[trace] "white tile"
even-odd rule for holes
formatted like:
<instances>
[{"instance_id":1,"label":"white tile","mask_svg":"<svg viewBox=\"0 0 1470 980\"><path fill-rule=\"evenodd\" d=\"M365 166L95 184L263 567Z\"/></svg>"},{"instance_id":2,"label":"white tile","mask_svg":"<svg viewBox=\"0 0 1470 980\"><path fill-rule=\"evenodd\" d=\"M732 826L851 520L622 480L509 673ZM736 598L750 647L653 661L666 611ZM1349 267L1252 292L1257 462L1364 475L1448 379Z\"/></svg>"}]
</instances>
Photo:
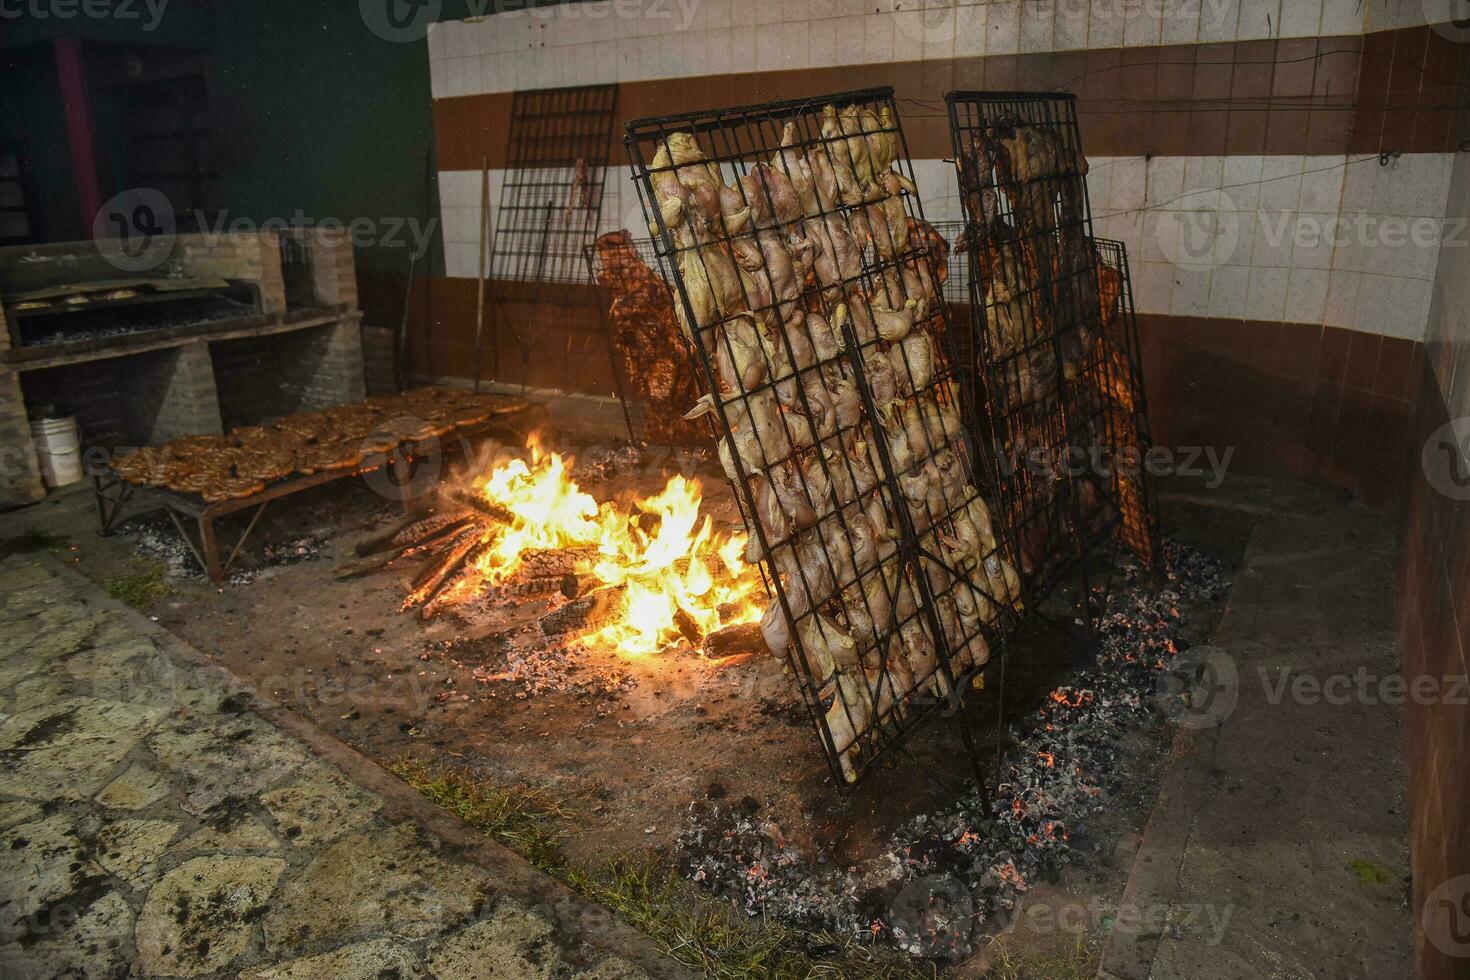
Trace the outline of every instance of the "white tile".
<instances>
[{"instance_id":1,"label":"white tile","mask_svg":"<svg viewBox=\"0 0 1470 980\"><path fill-rule=\"evenodd\" d=\"M952 7L939 10L925 10L925 37L922 56L925 60L949 60L955 56L956 13Z\"/></svg>"},{"instance_id":2,"label":"white tile","mask_svg":"<svg viewBox=\"0 0 1470 980\"><path fill-rule=\"evenodd\" d=\"M1334 269L1329 274L1328 285L1323 307L1323 322L1330 325L1352 327L1356 324L1357 296L1362 277L1360 273Z\"/></svg>"},{"instance_id":3,"label":"white tile","mask_svg":"<svg viewBox=\"0 0 1470 980\"><path fill-rule=\"evenodd\" d=\"M1322 36L1332 36L1355 35L1362 33L1363 23L1362 0L1322 0L1319 31Z\"/></svg>"},{"instance_id":4,"label":"white tile","mask_svg":"<svg viewBox=\"0 0 1470 980\"><path fill-rule=\"evenodd\" d=\"M985 53L989 55L1017 54L1019 46L1020 16L1020 0L1001 0L1001 2L989 4L986 17L987 35Z\"/></svg>"},{"instance_id":5,"label":"white tile","mask_svg":"<svg viewBox=\"0 0 1470 980\"><path fill-rule=\"evenodd\" d=\"M985 46L988 39L988 6L978 5L961 5L956 8L955 57L976 57L985 54Z\"/></svg>"},{"instance_id":6,"label":"white tile","mask_svg":"<svg viewBox=\"0 0 1470 980\"><path fill-rule=\"evenodd\" d=\"M1422 342L1426 338L1427 325L1433 293L1433 282L1406 278L1398 278L1393 281L1390 288L1389 311L1387 322L1389 335Z\"/></svg>"},{"instance_id":7,"label":"white tile","mask_svg":"<svg viewBox=\"0 0 1470 980\"><path fill-rule=\"evenodd\" d=\"M1241 0L1206 0L1201 5L1198 34L1198 40L1203 44L1235 41L1240 12Z\"/></svg>"},{"instance_id":8,"label":"white tile","mask_svg":"<svg viewBox=\"0 0 1470 980\"><path fill-rule=\"evenodd\" d=\"M1175 2L1161 4L1161 28L1160 43L1167 45L1192 44L1197 42L1202 5L1201 0L1175 0Z\"/></svg>"},{"instance_id":9,"label":"white tile","mask_svg":"<svg viewBox=\"0 0 1470 980\"><path fill-rule=\"evenodd\" d=\"M1221 188L1224 158L1220 156L1194 156L1184 158L1185 163L1183 181L1183 190L1187 192L1205 189L1216 189Z\"/></svg>"},{"instance_id":10,"label":"white tile","mask_svg":"<svg viewBox=\"0 0 1470 980\"><path fill-rule=\"evenodd\" d=\"M1402 274L1413 278L1426 279L1436 278L1441 252L1441 243L1446 236L1452 236L1455 231L1453 224L1442 219L1416 217L1411 220L1408 239L1403 249L1405 254L1401 263ZM1462 255L1466 245L1462 238L1458 243L1451 243L1447 247ZM1446 280L1454 274L1447 269Z\"/></svg>"},{"instance_id":11,"label":"white tile","mask_svg":"<svg viewBox=\"0 0 1470 980\"><path fill-rule=\"evenodd\" d=\"M811 20L811 7L810 0L784 0L780 5L780 20L785 23L796 23Z\"/></svg>"},{"instance_id":12,"label":"white tile","mask_svg":"<svg viewBox=\"0 0 1470 980\"><path fill-rule=\"evenodd\" d=\"M893 48L892 61L899 62L921 60L923 56L925 32L924 11L920 9L899 11L890 17L893 23Z\"/></svg>"},{"instance_id":13,"label":"white tile","mask_svg":"<svg viewBox=\"0 0 1470 980\"><path fill-rule=\"evenodd\" d=\"M1322 0L1283 0L1280 9L1280 22L1277 37L1312 37L1317 35L1321 18Z\"/></svg>"},{"instance_id":14,"label":"white tile","mask_svg":"<svg viewBox=\"0 0 1470 980\"><path fill-rule=\"evenodd\" d=\"M430 61L431 98L436 99L447 97L446 89L447 85L448 63L446 59Z\"/></svg>"},{"instance_id":15,"label":"white tile","mask_svg":"<svg viewBox=\"0 0 1470 980\"><path fill-rule=\"evenodd\" d=\"M811 0L809 7L809 19L814 20L828 19L837 16L837 5L835 0Z\"/></svg>"},{"instance_id":16,"label":"white tile","mask_svg":"<svg viewBox=\"0 0 1470 980\"><path fill-rule=\"evenodd\" d=\"M1363 274L1360 281L1354 325L1358 329L1373 333L1382 334L1388 332L1389 325L1393 318L1391 299L1393 288L1393 281L1391 277L1368 274Z\"/></svg>"},{"instance_id":17,"label":"white tile","mask_svg":"<svg viewBox=\"0 0 1470 980\"><path fill-rule=\"evenodd\" d=\"M1123 5L1124 12L1124 45L1130 47L1153 46L1160 43L1162 6L1166 8L1169 4L1139 3Z\"/></svg>"},{"instance_id":18,"label":"white tile","mask_svg":"<svg viewBox=\"0 0 1470 980\"><path fill-rule=\"evenodd\" d=\"M894 30L892 18L882 14L869 14L862 19L864 44L863 55L865 63L874 64L886 63L893 58Z\"/></svg>"},{"instance_id":19,"label":"white tile","mask_svg":"<svg viewBox=\"0 0 1470 980\"><path fill-rule=\"evenodd\" d=\"M732 23L732 13L736 0L701 0L699 5L700 15L706 26L709 30L724 29L730 27ZM744 9L743 1L740 8Z\"/></svg>"},{"instance_id":20,"label":"white tile","mask_svg":"<svg viewBox=\"0 0 1470 980\"><path fill-rule=\"evenodd\" d=\"M1277 36L1277 28L1280 17L1280 8L1282 0L1240 0L1240 9L1237 30L1237 40L1258 40Z\"/></svg>"},{"instance_id":21,"label":"white tile","mask_svg":"<svg viewBox=\"0 0 1470 980\"><path fill-rule=\"evenodd\" d=\"M428 50L428 55L431 61L438 60L446 57L447 36L444 22L436 22L429 25L426 39Z\"/></svg>"},{"instance_id":22,"label":"white tile","mask_svg":"<svg viewBox=\"0 0 1470 980\"><path fill-rule=\"evenodd\" d=\"M806 67L810 64L809 23L802 21L782 25L780 29L782 38L784 67L789 69Z\"/></svg>"},{"instance_id":23,"label":"white tile","mask_svg":"<svg viewBox=\"0 0 1470 980\"><path fill-rule=\"evenodd\" d=\"M1171 263L1157 262L1145 262L1136 267L1132 273L1135 304L1140 311L1152 313L1170 313L1172 306L1172 298L1175 285L1175 268Z\"/></svg>"},{"instance_id":24,"label":"white tile","mask_svg":"<svg viewBox=\"0 0 1470 980\"><path fill-rule=\"evenodd\" d=\"M1250 270L1244 266L1224 266L1213 269L1211 278L1208 315L1212 317L1241 318L1245 316Z\"/></svg>"},{"instance_id":25,"label":"white tile","mask_svg":"<svg viewBox=\"0 0 1470 980\"><path fill-rule=\"evenodd\" d=\"M1224 158L1222 169L1222 190L1238 209L1253 210L1259 206L1259 184L1262 174L1263 157L1247 155L1245 156L1228 156Z\"/></svg>"},{"instance_id":26,"label":"white tile","mask_svg":"<svg viewBox=\"0 0 1470 980\"><path fill-rule=\"evenodd\" d=\"M1255 268L1290 267L1293 263L1293 249L1298 229L1296 212L1292 211L1258 213L1256 232L1252 245L1250 264Z\"/></svg>"},{"instance_id":27,"label":"white tile","mask_svg":"<svg viewBox=\"0 0 1470 980\"><path fill-rule=\"evenodd\" d=\"M1088 26L1087 47L1092 50L1120 47L1123 42L1125 25L1124 16L1126 5L1118 3L1091 4Z\"/></svg>"},{"instance_id":28,"label":"white tile","mask_svg":"<svg viewBox=\"0 0 1470 980\"><path fill-rule=\"evenodd\" d=\"M1094 212L1106 211L1109 207L1109 198L1111 178L1113 171L1111 166L1099 165L1098 160L1092 160L1085 180L1090 204Z\"/></svg>"},{"instance_id":29,"label":"white tile","mask_svg":"<svg viewBox=\"0 0 1470 980\"><path fill-rule=\"evenodd\" d=\"M449 58L463 57L465 53L465 38L467 26L463 21L447 21L439 24L444 36L444 57Z\"/></svg>"},{"instance_id":30,"label":"white tile","mask_svg":"<svg viewBox=\"0 0 1470 980\"><path fill-rule=\"evenodd\" d=\"M1089 5L1084 3L1063 2L1056 5L1053 30L1055 49L1060 51L1083 50L1087 48Z\"/></svg>"},{"instance_id":31,"label":"white tile","mask_svg":"<svg viewBox=\"0 0 1470 980\"><path fill-rule=\"evenodd\" d=\"M1170 312L1174 315L1202 317L1208 315L1212 270L1177 268L1174 275L1175 283L1173 288Z\"/></svg>"},{"instance_id":32,"label":"white tile","mask_svg":"<svg viewBox=\"0 0 1470 980\"><path fill-rule=\"evenodd\" d=\"M1339 232L1340 219L1336 212L1298 212L1297 217L1297 229L1292 254L1292 264L1295 269L1328 269L1332 267L1333 253L1333 239Z\"/></svg>"},{"instance_id":33,"label":"white tile","mask_svg":"<svg viewBox=\"0 0 1470 980\"><path fill-rule=\"evenodd\" d=\"M1303 156L1268 156L1263 159L1260 190L1260 208L1267 210L1295 210L1300 204L1301 174L1303 167Z\"/></svg>"},{"instance_id":34,"label":"white tile","mask_svg":"<svg viewBox=\"0 0 1470 980\"><path fill-rule=\"evenodd\" d=\"M812 67L825 67L843 63L838 59L837 46L840 22L834 20L810 21L808 38L810 47L810 61Z\"/></svg>"},{"instance_id":35,"label":"white tile","mask_svg":"<svg viewBox=\"0 0 1470 980\"><path fill-rule=\"evenodd\" d=\"M1299 198L1299 208L1304 211L1324 211L1335 210L1340 206L1344 176L1344 157L1313 156L1304 159Z\"/></svg>"},{"instance_id":36,"label":"white tile","mask_svg":"<svg viewBox=\"0 0 1470 980\"><path fill-rule=\"evenodd\" d=\"M1321 323L1330 275L1327 269L1313 269L1293 268L1290 274L1283 319L1288 322L1305 323Z\"/></svg>"},{"instance_id":37,"label":"white tile","mask_svg":"<svg viewBox=\"0 0 1470 980\"><path fill-rule=\"evenodd\" d=\"M1285 268L1251 268L1245 318L1256 320L1278 321L1283 318L1289 282L1289 270Z\"/></svg>"},{"instance_id":38,"label":"white tile","mask_svg":"<svg viewBox=\"0 0 1470 980\"><path fill-rule=\"evenodd\" d=\"M1345 215L1372 209L1378 171L1377 156L1348 156L1344 168L1342 192L1339 208Z\"/></svg>"},{"instance_id":39,"label":"white tile","mask_svg":"<svg viewBox=\"0 0 1470 980\"><path fill-rule=\"evenodd\" d=\"M779 22L783 19L781 15L782 0L754 0L753 4L755 15L754 22L758 25L767 25ZM749 10L751 5L747 4L745 9Z\"/></svg>"},{"instance_id":40,"label":"white tile","mask_svg":"<svg viewBox=\"0 0 1470 980\"><path fill-rule=\"evenodd\" d=\"M1185 161L1183 157L1160 156L1147 162L1146 171L1147 182L1145 204L1150 207L1167 207L1176 206L1183 193Z\"/></svg>"},{"instance_id":41,"label":"white tile","mask_svg":"<svg viewBox=\"0 0 1470 980\"><path fill-rule=\"evenodd\" d=\"M1206 209L1194 219L1200 227L1199 235L1206 236L1202 240L1208 242L1212 229L1209 222L1213 221L1219 223L1212 254L1223 265L1249 267L1253 253L1255 240L1261 233L1261 215L1257 212L1232 212L1222 211L1213 215ZM1208 197L1203 197L1202 202L1208 202Z\"/></svg>"},{"instance_id":42,"label":"white tile","mask_svg":"<svg viewBox=\"0 0 1470 980\"><path fill-rule=\"evenodd\" d=\"M1054 21L1056 4L1051 0L1021 0L1019 38L1018 50L1023 53L1043 53L1055 50L1054 41Z\"/></svg>"},{"instance_id":43,"label":"white tile","mask_svg":"<svg viewBox=\"0 0 1470 980\"><path fill-rule=\"evenodd\" d=\"M834 64L842 64L855 65L865 63L865 36L861 30L856 29L861 21L837 21L833 32L835 44L835 55ZM738 45L733 50L741 50Z\"/></svg>"},{"instance_id":44,"label":"white tile","mask_svg":"<svg viewBox=\"0 0 1470 980\"><path fill-rule=\"evenodd\" d=\"M1112 167L1110 207L1113 212L1143 208L1145 200L1147 166L1143 157L1120 157L1115 160Z\"/></svg>"}]
</instances>

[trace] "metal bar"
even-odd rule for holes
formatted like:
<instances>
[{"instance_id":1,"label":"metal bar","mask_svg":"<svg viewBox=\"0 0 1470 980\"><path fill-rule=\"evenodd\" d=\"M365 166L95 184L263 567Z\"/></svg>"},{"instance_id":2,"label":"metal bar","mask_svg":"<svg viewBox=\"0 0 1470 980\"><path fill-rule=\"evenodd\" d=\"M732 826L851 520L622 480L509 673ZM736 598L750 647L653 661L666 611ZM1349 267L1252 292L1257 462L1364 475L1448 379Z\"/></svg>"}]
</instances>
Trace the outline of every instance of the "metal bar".
<instances>
[{"instance_id":1,"label":"metal bar","mask_svg":"<svg viewBox=\"0 0 1470 980\"><path fill-rule=\"evenodd\" d=\"M224 562L221 570L222 574L228 571L242 547L269 503L269 499L261 501Z\"/></svg>"}]
</instances>

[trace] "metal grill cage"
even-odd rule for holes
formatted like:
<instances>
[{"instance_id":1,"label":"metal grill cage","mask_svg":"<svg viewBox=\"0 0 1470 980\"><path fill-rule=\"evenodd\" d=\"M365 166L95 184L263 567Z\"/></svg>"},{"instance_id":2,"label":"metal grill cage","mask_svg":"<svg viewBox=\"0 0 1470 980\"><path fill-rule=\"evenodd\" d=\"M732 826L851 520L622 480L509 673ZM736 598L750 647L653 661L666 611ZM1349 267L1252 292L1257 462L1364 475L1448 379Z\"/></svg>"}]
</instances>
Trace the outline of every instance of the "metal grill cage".
<instances>
[{"instance_id":1,"label":"metal grill cage","mask_svg":"<svg viewBox=\"0 0 1470 980\"><path fill-rule=\"evenodd\" d=\"M977 364L974 393L1001 460L1000 496L1009 522L1017 536L1019 561L1030 592L1044 596L1099 542L1111 536L1120 518L1114 483L1098 460L1118 440L1103 399L1089 379L1089 363L1102 330L1095 253L1074 96L1062 94L956 92L946 95L966 226L970 300Z\"/></svg>"},{"instance_id":2,"label":"metal grill cage","mask_svg":"<svg viewBox=\"0 0 1470 980\"><path fill-rule=\"evenodd\" d=\"M625 142L662 271L675 288L675 315L706 394L703 401L751 537L747 558L759 558L774 602L761 623L771 648L786 653L838 784L856 781L999 654L1019 619L1020 582L1009 562L1012 543L980 494L993 475L968 438L968 410L943 347L954 339L939 292L933 241L922 232L922 213L891 88L630 121Z\"/></svg>"},{"instance_id":3,"label":"metal grill cage","mask_svg":"<svg viewBox=\"0 0 1470 980\"><path fill-rule=\"evenodd\" d=\"M1110 430L1115 434L1113 469L1114 490L1121 509L1120 539L1146 567L1152 565L1159 552L1159 522L1156 489L1147 476L1145 461L1152 446L1141 366L1141 356L1126 248L1121 241L1099 239L1093 240L1100 259L1099 284L1103 331L1092 379L1105 398Z\"/></svg>"},{"instance_id":4,"label":"metal grill cage","mask_svg":"<svg viewBox=\"0 0 1470 980\"><path fill-rule=\"evenodd\" d=\"M600 286L603 321L619 395L632 442L643 444L706 446L710 441L708 424L700 420L687 420L682 417L703 391L681 336L672 288L657 270L659 263L652 238L633 239L625 230L603 234L585 252L592 280Z\"/></svg>"},{"instance_id":5,"label":"metal grill cage","mask_svg":"<svg viewBox=\"0 0 1470 980\"><path fill-rule=\"evenodd\" d=\"M514 92L508 130L506 169L500 192L489 264L491 279L548 283L587 283L588 270L582 253L595 236L601 212L617 104L617 84Z\"/></svg>"}]
</instances>

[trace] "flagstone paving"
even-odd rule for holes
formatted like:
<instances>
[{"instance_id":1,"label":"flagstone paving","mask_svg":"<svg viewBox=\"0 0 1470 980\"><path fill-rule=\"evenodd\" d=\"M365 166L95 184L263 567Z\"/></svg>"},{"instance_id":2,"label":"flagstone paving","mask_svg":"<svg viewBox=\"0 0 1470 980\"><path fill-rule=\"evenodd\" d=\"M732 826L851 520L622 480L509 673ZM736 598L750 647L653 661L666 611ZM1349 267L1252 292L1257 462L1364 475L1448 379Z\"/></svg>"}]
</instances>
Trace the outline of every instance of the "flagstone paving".
<instances>
[{"instance_id":1,"label":"flagstone paving","mask_svg":"<svg viewBox=\"0 0 1470 980\"><path fill-rule=\"evenodd\" d=\"M286 731L232 682L175 637L115 601L54 559L17 556L0 563L0 977L127 976L290 978L534 978L580 980L683 976L646 938L497 846L459 834L425 803L351 751L316 732Z\"/></svg>"}]
</instances>

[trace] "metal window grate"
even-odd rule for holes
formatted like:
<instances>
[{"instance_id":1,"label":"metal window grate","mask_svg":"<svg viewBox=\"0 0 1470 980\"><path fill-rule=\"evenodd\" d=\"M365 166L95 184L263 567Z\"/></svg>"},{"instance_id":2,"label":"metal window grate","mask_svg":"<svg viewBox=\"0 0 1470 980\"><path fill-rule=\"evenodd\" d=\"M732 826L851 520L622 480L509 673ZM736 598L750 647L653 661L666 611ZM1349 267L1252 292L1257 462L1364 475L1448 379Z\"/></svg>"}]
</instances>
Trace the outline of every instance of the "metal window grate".
<instances>
[{"instance_id":1,"label":"metal window grate","mask_svg":"<svg viewBox=\"0 0 1470 980\"><path fill-rule=\"evenodd\" d=\"M1054 589L1100 543L1112 539L1121 519L1117 490L1106 458L1122 439L1095 381L1094 363L1102 333L1098 280L1099 259L1094 248L1075 98L1069 94L956 92L946 95L966 226L972 336L975 342L977 413L987 420L1001 465L1000 494L1007 518L1017 533L1021 567L1030 593L1042 597Z\"/></svg>"},{"instance_id":2,"label":"metal window grate","mask_svg":"<svg viewBox=\"0 0 1470 980\"><path fill-rule=\"evenodd\" d=\"M774 601L761 623L773 650L785 650L837 784L853 783L1002 655L1020 619L1019 583L1008 561L1013 545L980 494L994 476L968 436L967 408L944 348L955 340L939 292L933 240L914 231L923 217L891 88L630 121L625 142L663 276L675 286L675 315L702 386L723 460Z\"/></svg>"},{"instance_id":3,"label":"metal window grate","mask_svg":"<svg viewBox=\"0 0 1470 980\"><path fill-rule=\"evenodd\" d=\"M513 97L504 178L501 185L490 259L491 279L544 283L589 283L583 250L593 242L600 218L617 105L617 84L515 92Z\"/></svg>"}]
</instances>

